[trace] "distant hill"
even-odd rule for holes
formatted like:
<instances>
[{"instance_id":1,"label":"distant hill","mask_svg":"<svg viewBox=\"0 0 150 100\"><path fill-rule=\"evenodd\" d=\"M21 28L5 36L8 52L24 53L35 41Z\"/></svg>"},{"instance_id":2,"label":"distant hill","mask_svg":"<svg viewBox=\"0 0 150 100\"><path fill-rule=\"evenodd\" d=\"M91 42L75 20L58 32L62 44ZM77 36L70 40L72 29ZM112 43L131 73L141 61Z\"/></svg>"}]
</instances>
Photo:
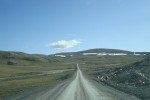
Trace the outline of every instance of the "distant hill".
<instances>
[{"instance_id":1,"label":"distant hill","mask_svg":"<svg viewBox=\"0 0 150 100\"><path fill-rule=\"evenodd\" d=\"M99 48L97 49L91 49L83 51L80 51L80 53L103 53L101 52L110 53L125 53L129 54L134 53L129 51L124 50L112 49Z\"/></svg>"},{"instance_id":2,"label":"distant hill","mask_svg":"<svg viewBox=\"0 0 150 100\"><path fill-rule=\"evenodd\" d=\"M61 59L57 58L52 57L54 58L47 56L49 55L35 54L29 54L21 52L6 51L0 51L0 64L16 65L27 65L36 64L43 63L43 64L47 63L60 62L60 60Z\"/></svg>"},{"instance_id":3,"label":"distant hill","mask_svg":"<svg viewBox=\"0 0 150 100\"><path fill-rule=\"evenodd\" d=\"M122 53L133 54L133 52L124 50L112 49L96 48L98 49L91 49L82 51L74 52L69 52L57 53L57 55L79 55L80 53L80 55L84 53L104 53L102 52L109 53Z\"/></svg>"},{"instance_id":4,"label":"distant hill","mask_svg":"<svg viewBox=\"0 0 150 100\"><path fill-rule=\"evenodd\" d=\"M112 49L99 48L95 49L91 49L82 51L74 52L65 52L54 54L55 55L63 55L67 56L74 55L81 55L85 53L120 53L129 54L127 55L132 54L150 54L150 52L134 52L125 50L113 49Z\"/></svg>"},{"instance_id":5,"label":"distant hill","mask_svg":"<svg viewBox=\"0 0 150 100\"><path fill-rule=\"evenodd\" d=\"M0 64L17 65L15 64L26 65L32 64L43 63L49 63L64 62L71 61L71 59L72 59L72 62L75 57L76 57L76 59L81 58L79 57L83 57L84 53L96 53L96 55L99 53L118 53L131 54L135 54L132 52L124 50L110 49L99 48L97 49L92 49L76 52L67 52L54 54L50 55L34 54L29 54L21 52L5 51L0 51ZM70 59L71 56L74 56L74 58L73 58ZM144 52L141 52L141 54L144 54ZM145 53L148 54L148 52ZM88 59L90 57L89 55ZM66 57L65 59L63 58ZM140 52L139 53L140 55Z\"/></svg>"}]
</instances>

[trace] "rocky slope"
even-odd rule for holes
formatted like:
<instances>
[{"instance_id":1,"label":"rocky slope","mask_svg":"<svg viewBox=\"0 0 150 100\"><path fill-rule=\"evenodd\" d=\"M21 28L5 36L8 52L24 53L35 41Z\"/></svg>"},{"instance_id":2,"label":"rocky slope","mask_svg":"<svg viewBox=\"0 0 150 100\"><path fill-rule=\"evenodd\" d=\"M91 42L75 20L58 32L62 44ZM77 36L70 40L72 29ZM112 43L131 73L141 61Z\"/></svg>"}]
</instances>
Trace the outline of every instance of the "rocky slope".
<instances>
[{"instance_id":1,"label":"rocky slope","mask_svg":"<svg viewBox=\"0 0 150 100\"><path fill-rule=\"evenodd\" d=\"M126 92L137 96L141 98L143 100L150 100L150 93L149 95L150 91L150 57L147 57L147 58L139 62L137 62L131 65L121 68L111 69L113 70L99 72L95 74L97 76L97 80L100 81L101 81L118 89Z\"/></svg>"}]
</instances>

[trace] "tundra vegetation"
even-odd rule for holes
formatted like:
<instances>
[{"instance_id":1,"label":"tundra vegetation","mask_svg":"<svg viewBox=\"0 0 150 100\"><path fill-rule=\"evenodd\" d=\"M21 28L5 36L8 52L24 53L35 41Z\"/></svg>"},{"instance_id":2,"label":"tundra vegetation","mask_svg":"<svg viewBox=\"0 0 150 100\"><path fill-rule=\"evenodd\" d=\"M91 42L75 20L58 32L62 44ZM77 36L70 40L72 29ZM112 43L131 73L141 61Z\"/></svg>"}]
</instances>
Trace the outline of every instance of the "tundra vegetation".
<instances>
[{"instance_id":1,"label":"tundra vegetation","mask_svg":"<svg viewBox=\"0 0 150 100\"><path fill-rule=\"evenodd\" d=\"M138 87L140 82L140 84L141 84L139 89L145 89L148 85L146 78L143 78L145 74L144 73L139 71L139 70L143 70L145 69L140 69L134 72L132 77L132 74L130 80L126 79L126 77L130 76L130 74L122 77L118 79L119 74L117 73L124 73L126 70L131 68L127 66L136 66L136 63L138 67L138 62L144 61L144 59L148 56L141 54L143 55L133 55L133 52L125 51L121 50L107 49L94 49L90 50L78 52L68 53L61 53L56 55L65 55L65 57L61 57L53 55L46 55L28 54L20 52L16 52L0 51L0 99L4 99L7 97L9 97L30 89L52 85L59 83L69 78L74 72L76 68L76 63L80 64L80 69L84 72L90 76L95 80L99 82L103 82L109 85L126 92L135 95L141 98L144 98L140 91L140 97L137 93L129 92L129 90L125 90L125 87L131 88L134 91L136 87ZM127 53L127 55L121 55L113 56L107 55L103 56L93 55L83 55L83 53L89 53L97 52L96 53L102 52L111 53L117 52L118 53ZM137 73L140 80L132 80L137 77ZM132 73L132 71L129 71L129 73ZM149 66L150 64L146 65ZM142 76L143 79L141 79ZM116 86L117 84L118 88ZM54 72L57 71L56 73Z\"/></svg>"}]
</instances>

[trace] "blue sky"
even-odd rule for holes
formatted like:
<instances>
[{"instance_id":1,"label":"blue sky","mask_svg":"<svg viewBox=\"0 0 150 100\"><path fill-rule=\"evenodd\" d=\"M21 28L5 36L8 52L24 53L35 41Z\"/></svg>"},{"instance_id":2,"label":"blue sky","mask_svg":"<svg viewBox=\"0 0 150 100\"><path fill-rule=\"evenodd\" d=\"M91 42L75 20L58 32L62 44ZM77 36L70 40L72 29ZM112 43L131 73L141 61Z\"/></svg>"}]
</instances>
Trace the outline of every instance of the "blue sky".
<instances>
[{"instance_id":1,"label":"blue sky","mask_svg":"<svg viewBox=\"0 0 150 100\"><path fill-rule=\"evenodd\" d=\"M149 47L150 39L150 0L0 0L0 50L15 51L19 51L29 53L50 54L59 52L78 51L94 48L108 48L128 50L135 51L150 51L150 45Z\"/></svg>"}]
</instances>

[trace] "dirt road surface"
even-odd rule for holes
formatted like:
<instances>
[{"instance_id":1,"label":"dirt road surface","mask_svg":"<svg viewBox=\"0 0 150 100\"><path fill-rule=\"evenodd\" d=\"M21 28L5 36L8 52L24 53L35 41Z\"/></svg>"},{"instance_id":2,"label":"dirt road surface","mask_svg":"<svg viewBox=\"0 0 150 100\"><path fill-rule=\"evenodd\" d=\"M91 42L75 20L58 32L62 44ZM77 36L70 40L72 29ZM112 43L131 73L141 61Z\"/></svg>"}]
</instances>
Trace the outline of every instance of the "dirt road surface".
<instances>
[{"instance_id":1,"label":"dirt road surface","mask_svg":"<svg viewBox=\"0 0 150 100\"><path fill-rule=\"evenodd\" d=\"M33 90L34 91L29 91L28 93L24 93L14 97L8 100L141 100L134 96L124 93L113 88L107 86L100 83L98 83L88 78L87 76L83 75L81 70L80 69L78 63L77 65L77 69L76 73L73 78L69 79L66 81L57 85L57 86L49 88Z\"/></svg>"}]
</instances>

